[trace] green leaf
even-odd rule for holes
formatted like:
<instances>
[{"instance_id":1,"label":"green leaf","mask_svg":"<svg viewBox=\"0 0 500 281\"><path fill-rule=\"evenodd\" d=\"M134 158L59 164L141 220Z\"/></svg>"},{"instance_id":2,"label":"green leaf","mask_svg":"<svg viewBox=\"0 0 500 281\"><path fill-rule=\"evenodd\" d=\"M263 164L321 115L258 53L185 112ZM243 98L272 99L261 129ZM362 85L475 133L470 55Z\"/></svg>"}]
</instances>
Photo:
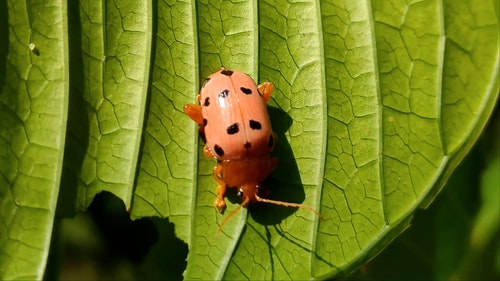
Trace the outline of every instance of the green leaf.
<instances>
[{"instance_id":1,"label":"green leaf","mask_svg":"<svg viewBox=\"0 0 500 281\"><path fill-rule=\"evenodd\" d=\"M60 182L66 126L68 93L68 72L66 2L62 1L15 1L3 1L0 5L2 21L1 35L0 82L1 87L0 96L0 279L7 280L24 279L40 279L44 273L51 236Z\"/></svg>"},{"instance_id":2,"label":"green leaf","mask_svg":"<svg viewBox=\"0 0 500 281\"><path fill-rule=\"evenodd\" d=\"M386 247L409 224L416 209L428 206L478 138L498 99L499 76L498 4L493 1L396 1L296 1L133 1L121 0L93 1L68 1L68 5L9 0L0 10L0 47L0 142L0 213L0 276L4 279L42 277L58 197L57 213L69 215L87 208L99 191L111 191L123 201L132 218L161 217L175 225L175 234L189 246L184 279L325 279L348 274ZM247 72L258 82L271 81L276 85L268 109L279 141L273 154L281 161L265 183L272 199L305 204L321 212L324 222L306 210L257 203L236 213L218 234L219 225L240 204L239 197L228 195L228 211L222 216L213 206L216 185L211 172L216 161L203 156L203 142L198 140L197 125L181 111L185 104L194 102L202 79L222 66ZM15 260L30 261L29 266L21 266Z\"/></svg>"}]
</instances>

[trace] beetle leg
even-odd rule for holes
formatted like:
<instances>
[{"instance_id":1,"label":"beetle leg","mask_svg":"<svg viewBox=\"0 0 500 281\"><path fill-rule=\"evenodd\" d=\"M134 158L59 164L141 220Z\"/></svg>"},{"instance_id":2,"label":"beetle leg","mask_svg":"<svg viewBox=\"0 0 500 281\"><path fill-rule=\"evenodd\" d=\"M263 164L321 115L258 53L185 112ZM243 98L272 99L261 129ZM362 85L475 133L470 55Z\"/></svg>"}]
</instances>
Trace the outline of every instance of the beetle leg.
<instances>
[{"instance_id":1,"label":"beetle leg","mask_svg":"<svg viewBox=\"0 0 500 281\"><path fill-rule=\"evenodd\" d=\"M224 212L226 208L225 198L226 188L226 184L222 179L220 173L221 175L222 170L222 166L221 164L217 164L214 168L213 173L213 175L215 179L219 184L216 190L217 194L217 197L215 201L215 206L219 211L220 213L224 213Z\"/></svg>"},{"instance_id":2,"label":"beetle leg","mask_svg":"<svg viewBox=\"0 0 500 281\"><path fill-rule=\"evenodd\" d=\"M266 103L268 102L271 96L272 92L274 88L274 84L271 82L263 82L262 84L258 85L258 89Z\"/></svg>"},{"instance_id":3,"label":"beetle leg","mask_svg":"<svg viewBox=\"0 0 500 281\"><path fill-rule=\"evenodd\" d=\"M200 105L192 104L186 104L183 109L184 113L188 115L191 119L200 125L203 125L203 119L201 107Z\"/></svg>"},{"instance_id":4,"label":"beetle leg","mask_svg":"<svg viewBox=\"0 0 500 281\"><path fill-rule=\"evenodd\" d=\"M205 156L210 158L214 157L212 152L211 151L208 146L208 145L207 143L204 147L204 150L203 151Z\"/></svg>"}]
</instances>

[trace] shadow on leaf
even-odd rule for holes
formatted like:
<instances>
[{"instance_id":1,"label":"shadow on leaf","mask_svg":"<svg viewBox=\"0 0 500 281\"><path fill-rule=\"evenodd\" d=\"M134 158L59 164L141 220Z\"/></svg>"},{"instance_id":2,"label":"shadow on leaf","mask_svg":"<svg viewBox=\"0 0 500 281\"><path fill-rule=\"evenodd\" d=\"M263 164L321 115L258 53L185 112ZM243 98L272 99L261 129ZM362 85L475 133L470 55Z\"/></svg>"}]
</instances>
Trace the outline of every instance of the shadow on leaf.
<instances>
[{"instance_id":1,"label":"shadow on leaf","mask_svg":"<svg viewBox=\"0 0 500 281\"><path fill-rule=\"evenodd\" d=\"M285 112L279 108L268 106L268 111L274 131L278 138L273 154L279 160L278 165L268 178L263 184L260 194L261 197L279 201L295 203L301 203L305 200L305 195L298 168L292 149L286 138L285 134L293 123L292 118ZM262 203L259 203L249 206L250 214L255 221L264 225L273 225L278 224L284 219L299 210L294 208Z\"/></svg>"}]
</instances>

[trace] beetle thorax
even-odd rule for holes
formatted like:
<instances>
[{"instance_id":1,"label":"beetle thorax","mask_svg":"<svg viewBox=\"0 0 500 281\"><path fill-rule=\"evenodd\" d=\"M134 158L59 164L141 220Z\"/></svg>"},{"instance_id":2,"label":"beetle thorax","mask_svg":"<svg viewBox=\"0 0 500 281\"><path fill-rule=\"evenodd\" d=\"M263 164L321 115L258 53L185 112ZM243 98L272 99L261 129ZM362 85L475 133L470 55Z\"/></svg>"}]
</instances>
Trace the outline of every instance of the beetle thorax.
<instances>
[{"instance_id":1,"label":"beetle thorax","mask_svg":"<svg viewBox=\"0 0 500 281\"><path fill-rule=\"evenodd\" d=\"M257 188L268 176L272 170L276 167L277 160L268 154L266 155L261 155L257 157L248 157L238 160L225 160L219 162L222 167L221 173L220 175L222 179L228 186L232 186L242 188L243 194L244 196L249 193L252 188L257 192Z\"/></svg>"}]
</instances>

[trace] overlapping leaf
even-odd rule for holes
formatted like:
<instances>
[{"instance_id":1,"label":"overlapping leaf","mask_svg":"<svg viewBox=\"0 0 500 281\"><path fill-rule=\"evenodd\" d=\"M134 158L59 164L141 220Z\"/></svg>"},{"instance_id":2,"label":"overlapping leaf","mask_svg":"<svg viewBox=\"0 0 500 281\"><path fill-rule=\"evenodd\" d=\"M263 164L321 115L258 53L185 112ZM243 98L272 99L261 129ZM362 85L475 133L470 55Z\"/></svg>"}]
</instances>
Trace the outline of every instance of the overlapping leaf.
<instances>
[{"instance_id":1,"label":"overlapping leaf","mask_svg":"<svg viewBox=\"0 0 500 281\"><path fill-rule=\"evenodd\" d=\"M1 88L0 95L0 279L6 280L23 279L40 279L45 269L52 231L61 175L67 112L68 88L68 69L66 15L65 1L52 1L44 4L40 1L3 1L0 5L0 16L3 22L1 30L0 81Z\"/></svg>"}]
</instances>

